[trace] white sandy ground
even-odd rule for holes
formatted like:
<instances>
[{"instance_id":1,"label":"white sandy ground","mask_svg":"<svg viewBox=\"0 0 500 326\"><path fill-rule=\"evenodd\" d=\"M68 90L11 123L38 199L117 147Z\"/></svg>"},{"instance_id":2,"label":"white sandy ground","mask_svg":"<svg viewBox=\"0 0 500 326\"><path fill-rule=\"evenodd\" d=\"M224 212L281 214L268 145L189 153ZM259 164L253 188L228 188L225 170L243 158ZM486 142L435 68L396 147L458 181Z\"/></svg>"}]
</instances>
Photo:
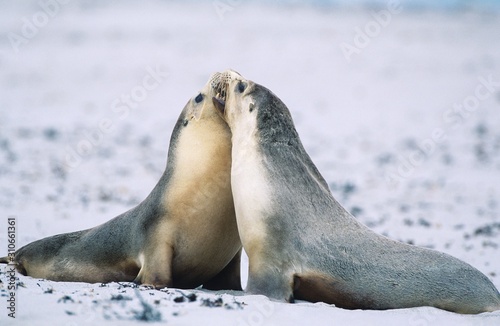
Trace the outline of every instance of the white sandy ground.
<instances>
[{"instance_id":1,"label":"white sandy ground","mask_svg":"<svg viewBox=\"0 0 500 326\"><path fill-rule=\"evenodd\" d=\"M183 105L201 88L212 72L232 68L271 89L289 106L304 145L331 186L334 195L364 223L391 238L433 248L453 255L480 269L500 288L500 63L499 16L496 12L474 11L438 12L401 10L348 63L340 47L343 42L353 45L357 30L374 21L373 10L339 10L324 8L259 6L236 4L219 17L211 2L180 4L150 0L139 5L128 1L119 5L71 2L60 6L59 11L14 51L7 35L21 35L24 24L42 11L38 2L0 2L0 255L7 250L7 217L17 217L17 248L42 237L96 226L139 203L151 190L164 169L170 134ZM285 304L270 302L266 297L196 291L182 291L192 302L175 289L160 291L115 284L58 283L19 276L15 320L7 317L7 275L1 274L0 325L118 325L139 324L142 317L178 325L423 325L500 325L500 312L467 317L427 307L387 311L349 311L322 304ZM124 105L120 98L138 89L150 68L169 72L154 89L147 91L134 108L114 112L112 108ZM475 109L463 117L446 113L465 101ZM89 139L95 143L77 161L72 151ZM493 86L474 100L476 88L481 86L480 78L494 80ZM101 134L96 133L102 120L112 124L112 132ZM438 145L430 139L437 128L446 136ZM430 146L424 159L414 152L424 145ZM406 163L413 153L414 164ZM248 277L244 263L243 278Z\"/></svg>"}]
</instances>

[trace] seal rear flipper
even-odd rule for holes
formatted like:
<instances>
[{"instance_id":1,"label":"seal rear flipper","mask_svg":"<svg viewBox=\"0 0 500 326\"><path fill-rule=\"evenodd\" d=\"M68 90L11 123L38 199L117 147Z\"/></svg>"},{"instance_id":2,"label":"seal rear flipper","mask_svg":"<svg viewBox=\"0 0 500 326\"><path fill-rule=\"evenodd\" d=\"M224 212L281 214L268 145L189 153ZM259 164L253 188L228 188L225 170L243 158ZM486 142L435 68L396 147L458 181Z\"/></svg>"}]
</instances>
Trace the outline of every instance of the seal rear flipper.
<instances>
[{"instance_id":1,"label":"seal rear flipper","mask_svg":"<svg viewBox=\"0 0 500 326\"><path fill-rule=\"evenodd\" d=\"M298 299L313 302L324 302L329 304L333 304L337 307L347 309L379 309L374 306L374 299L366 296L363 297L358 294L352 289L344 281L336 279L329 275L317 273L307 273L305 274L298 274L294 275L294 296Z\"/></svg>"},{"instance_id":2,"label":"seal rear flipper","mask_svg":"<svg viewBox=\"0 0 500 326\"><path fill-rule=\"evenodd\" d=\"M1 257L0 260L0 264L6 264L10 266L14 266L17 271L18 272L23 275L26 276L27 276L27 272L25 268L22 263L16 261L12 262L9 258L8 256L4 257Z\"/></svg>"},{"instance_id":3,"label":"seal rear flipper","mask_svg":"<svg viewBox=\"0 0 500 326\"><path fill-rule=\"evenodd\" d=\"M161 289L167 287L172 287L173 285L171 275L171 270L170 266L162 271L156 271L146 268L142 267L137 276L133 281L135 283L139 285L150 286L154 287L156 289Z\"/></svg>"},{"instance_id":4,"label":"seal rear flipper","mask_svg":"<svg viewBox=\"0 0 500 326\"><path fill-rule=\"evenodd\" d=\"M22 263L16 260L11 260L11 258L10 256L6 256L4 257L0 257L0 264L5 264L14 265L17 271L21 274L26 276L27 274L27 272Z\"/></svg>"},{"instance_id":5,"label":"seal rear flipper","mask_svg":"<svg viewBox=\"0 0 500 326\"><path fill-rule=\"evenodd\" d=\"M231 290L242 291L240 275L240 268L241 254L242 250L240 249L230 262L225 266L223 270L210 280L203 283L203 288L210 290Z\"/></svg>"},{"instance_id":6,"label":"seal rear flipper","mask_svg":"<svg viewBox=\"0 0 500 326\"><path fill-rule=\"evenodd\" d=\"M137 284L149 286L159 289L173 286L172 268L173 256L173 248L168 245L155 246L151 245L150 248L145 249L146 253L142 253L138 256L141 263L141 267L137 276L133 282Z\"/></svg>"}]
</instances>

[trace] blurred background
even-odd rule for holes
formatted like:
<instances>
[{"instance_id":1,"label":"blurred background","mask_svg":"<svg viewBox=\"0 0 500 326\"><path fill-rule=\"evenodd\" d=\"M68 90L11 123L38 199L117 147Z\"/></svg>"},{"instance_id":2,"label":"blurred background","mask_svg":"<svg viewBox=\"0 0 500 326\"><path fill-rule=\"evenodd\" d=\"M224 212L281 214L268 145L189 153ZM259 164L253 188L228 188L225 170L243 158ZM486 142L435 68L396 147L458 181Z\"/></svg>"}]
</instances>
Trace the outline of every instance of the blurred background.
<instances>
[{"instance_id":1,"label":"blurred background","mask_svg":"<svg viewBox=\"0 0 500 326\"><path fill-rule=\"evenodd\" d=\"M45 0L39 1L0 1L0 217L17 216L19 245L50 235L93 227L129 209L144 199L163 173L172 128L185 103L202 88L212 73L230 68L274 91L290 109L302 141L338 200L366 225L394 239L448 252L480 269L500 287L500 107L500 1L274 1L92 1ZM0 241L6 241L6 223L0 226Z\"/></svg>"}]
</instances>

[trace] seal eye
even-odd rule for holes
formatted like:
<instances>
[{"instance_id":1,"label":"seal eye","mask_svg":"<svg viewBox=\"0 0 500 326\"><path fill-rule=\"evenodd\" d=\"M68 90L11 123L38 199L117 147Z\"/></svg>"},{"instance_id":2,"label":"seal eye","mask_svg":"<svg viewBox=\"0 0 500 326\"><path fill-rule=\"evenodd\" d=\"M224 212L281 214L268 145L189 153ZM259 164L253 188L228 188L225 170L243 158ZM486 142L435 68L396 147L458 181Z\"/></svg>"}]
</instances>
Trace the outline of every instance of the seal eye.
<instances>
[{"instance_id":1,"label":"seal eye","mask_svg":"<svg viewBox=\"0 0 500 326\"><path fill-rule=\"evenodd\" d=\"M237 90L241 93L243 93L246 87L246 85L242 82L240 81L237 86Z\"/></svg>"},{"instance_id":2,"label":"seal eye","mask_svg":"<svg viewBox=\"0 0 500 326\"><path fill-rule=\"evenodd\" d=\"M197 103L200 103L203 99L203 95L201 93L197 95L195 99L196 104Z\"/></svg>"},{"instance_id":3,"label":"seal eye","mask_svg":"<svg viewBox=\"0 0 500 326\"><path fill-rule=\"evenodd\" d=\"M188 119L184 119L183 122L183 126L187 126L189 122Z\"/></svg>"}]
</instances>

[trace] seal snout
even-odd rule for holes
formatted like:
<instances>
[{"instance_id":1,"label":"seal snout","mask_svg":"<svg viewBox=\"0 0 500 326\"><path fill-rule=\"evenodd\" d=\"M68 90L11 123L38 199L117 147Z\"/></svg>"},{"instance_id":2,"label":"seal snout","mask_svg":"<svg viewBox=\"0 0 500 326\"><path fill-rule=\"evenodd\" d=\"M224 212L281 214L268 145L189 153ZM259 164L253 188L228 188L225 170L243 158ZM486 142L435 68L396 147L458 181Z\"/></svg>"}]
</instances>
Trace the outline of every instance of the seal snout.
<instances>
[{"instance_id":1,"label":"seal snout","mask_svg":"<svg viewBox=\"0 0 500 326\"><path fill-rule=\"evenodd\" d=\"M216 94L212 99L213 102L215 106L220 112L220 113L224 114L225 110L226 94L227 94L226 89L227 91L227 84L223 82L219 82L214 88L214 93Z\"/></svg>"},{"instance_id":2,"label":"seal snout","mask_svg":"<svg viewBox=\"0 0 500 326\"><path fill-rule=\"evenodd\" d=\"M220 113L224 114L225 110L225 105L227 92L228 80L228 75L221 73L215 73L211 79L211 85L215 96L212 97L212 100L215 106L220 112Z\"/></svg>"},{"instance_id":3,"label":"seal snout","mask_svg":"<svg viewBox=\"0 0 500 326\"><path fill-rule=\"evenodd\" d=\"M242 79L241 74L233 70L229 69L221 73L217 72L212 75L210 79L210 83L213 91L215 95L212 99L215 106L223 115L225 112L225 105L227 97L227 90L231 81Z\"/></svg>"}]
</instances>

